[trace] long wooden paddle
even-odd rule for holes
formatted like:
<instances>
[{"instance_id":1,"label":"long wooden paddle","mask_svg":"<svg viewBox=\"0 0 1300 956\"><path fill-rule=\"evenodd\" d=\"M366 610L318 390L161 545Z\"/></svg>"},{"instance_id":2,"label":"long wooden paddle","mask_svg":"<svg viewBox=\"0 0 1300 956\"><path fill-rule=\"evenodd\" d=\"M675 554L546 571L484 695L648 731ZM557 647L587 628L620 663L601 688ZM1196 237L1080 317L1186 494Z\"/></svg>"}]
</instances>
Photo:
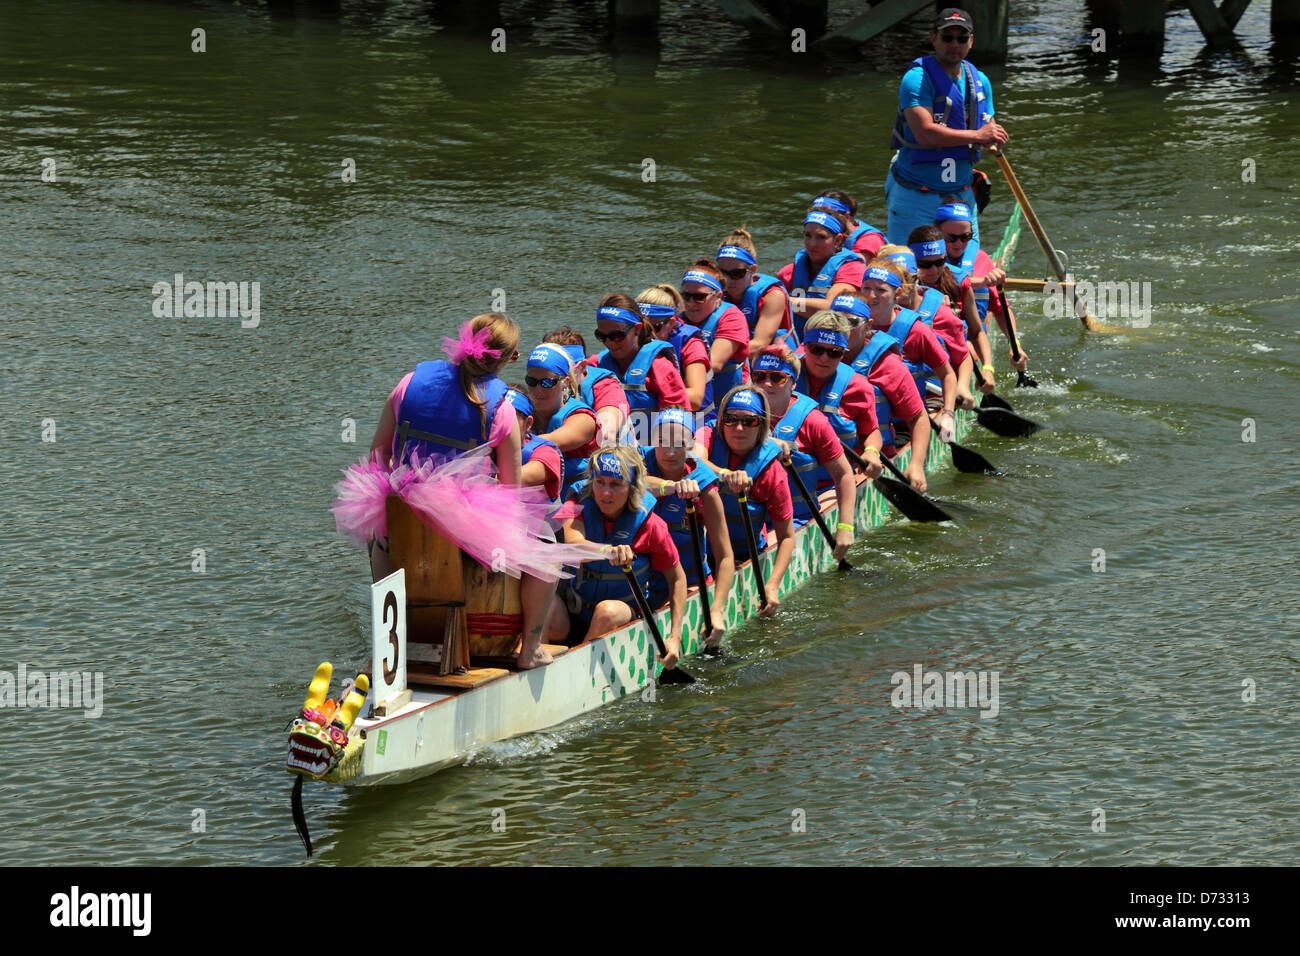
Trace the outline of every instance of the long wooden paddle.
<instances>
[{"instance_id":1,"label":"long wooden paddle","mask_svg":"<svg viewBox=\"0 0 1300 956\"><path fill-rule=\"evenodd\" d=\"M990 395L985 395L981 406L977 406L974 410L979 424L1002 437L1027 437L1042 429L1042 425L1019 415L1002 406L1005 402L999 399L1002 405L988 402ZM929 393L942 395L941 388L932 382L927 382L926 387Z\"/></svg>"},{"instance_id":2,"label":"long wooden paddle","mask_svg":"<svg viewBox=\"0 0 1300 956\"><path fill-rule=\"evenodd\" d=\"M1063 283L1066 281L1066 272L1058 254L1047 236L1043 226L1034 212L1024 191L1003 152L996 145L990 147L1019 205L1051 267L1058 280ZM1069 289L1072 307L1087 330L1097 332L1118 333L1126 331L1104 324L1081 308L1073 287Z\"/></svg>"},{"instance_id":3,"label":"long wooden paddle","mask_svg":"<svg viewBox=\"0 0 1300 956\"><path fill-rule=\"evenodd\" d=\"M836 546L835 538L830 531L820 510L798 472L791 461L783 458L782 463L795 484L829 546L833 552ZM853 566L844 558L840 558L838 565L838 571L853 570Z\"/></svg>"},{"instance_id":4,"label":"long wooden paddle","mask_svg":"<svg viewBox=\"0 0 1300 956\"><path fill-rule=\"evenodd\" d=\"M739 503L746 535L751 564L758 589L760 602L760 610L766 608L768 601L766 595L766 584L764 575L761 565L761 557L757 547L756 538L751 516L748 509L748 495L743 493L739 495Z\"/></svg>"},{"instance_id":5,"label":"long wooden paddle","mask_svg":"<svg viewBox=\"0 0 1300 956\"><path fill-rule=\"evenodd\" d=\"M999 474L998 469L980 454L959 444L955 440L947 443L950 449L954 465L960 472L969 473ZM930 421L935 434L938 435L941 431L940 424L931 416Z\"/></svg>"},{"instance_id":6,"label":"long wooden paddle","mask_svg":"<svg viewBox=\"0 0 1300 956\"><path fill-rule=\"evenodd\" d=\"M704 571L704 556L697 512L693 501L686 501L687 520L690 532L699 586L699 593L706 637L714 629L711 612L711 604L708 591L707 576ZM710 647L706 644L703 649L706 654L720 654L720 647Z\"/></svg>"},{"instance_id":7,"label":"long wooden paddle","mask_svg":"<svg viewBox=\"0 0 1300 956\"><path fill-rule=\"evenodd\" d=\"M902 472L882 454L880 462L895 475L897 479L882 475L874 480L884 497L910 520L919 522L946 521L953 520L951 516L933 500L915 490ZM847 444L841 441L847 457L865 471L868 467L867 462Z\"/></svg>"},{"instance_id":8,"label":"long wooden paddle","mask_svg":"<svg viewBox=\"0 0 1300 956\"><path fill-rule=\"evenodd\" d=\"M660 655L666 657L668 652L656 620L632 567L629 563L622 568L635 597L643 619L647 624ZM691 684L695 682L695 678L677 666L671 669L665 668L658 680L659 685L678 684Z\"/></svg>"},{"instance_id":9,"label":"long wooden paddle","mask_svg":"<svg viewBox=\"0 0 1300 956\"><path fill-rule=\"evenodd\" d=\"M1021 355L1010 309L1002 286L1000 284L996 290L1003 314L1006 318L1009 337L1014 361L1019 361ZM1017 387L1038 387L1038 382L1022 370L1018 370Z\"/></svg>"}]
</instances>

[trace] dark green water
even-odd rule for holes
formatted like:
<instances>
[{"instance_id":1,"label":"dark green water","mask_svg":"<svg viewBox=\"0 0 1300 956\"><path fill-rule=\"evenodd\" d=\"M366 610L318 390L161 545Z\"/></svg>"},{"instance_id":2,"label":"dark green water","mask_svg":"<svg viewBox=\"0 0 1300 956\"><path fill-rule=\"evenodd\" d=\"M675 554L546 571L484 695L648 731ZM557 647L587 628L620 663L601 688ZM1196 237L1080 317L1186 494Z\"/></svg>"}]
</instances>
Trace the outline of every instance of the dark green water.
<instances>
[{"instance_id":1,"label":"dark green water","mask_svg":"<svg viewBox=\"0 0 1300 956\"><path fill-rule=\"evenodd\" d=\"M805 199L830 182L856 193L867 217L883 217L882 183L898 75L922 31L875 45L861 64L818 65L755 49L706 4L667 13L661 50L618 54L600 40L601 18L560 12L492 54L487 35L441 31L417 5L345 4L342 17L272 19L260 6L0 3L0 176L4 185L0 473L8 498L0 604L0 667L103 671L105 712L0 710L7 746L0 801L11 863L301 863L289 818L283 731L317 662L358 663L369 630L365 560L333 533L330 486L365 446L387 390L465 317L489 309L498 287L531 341L562 322L588 330L599 296L671 279L740 222L755 232L762 266L774 270L796 251ZM1006 478L934 477L932 491L971 508L956 529L889 525L859 542L851 557L866 573L818 578L768 621L733 634L733 657L692 663L707 680L648 704L630 700L553 731L486 748L465 767L373 794L308 787L308 810L322 863L913 863L1212 864L1297 862L1293 787L1298 559L1295 313L1300 304L1295 61L1270 48L1265 7L1247 10L1239 52L1205 56L1187 12L1173 17L1160 63L1109 62L1088 52L1080 5L1017 4L1008 68L990 70L1018 174L1078 276L1151 284L1151 327L1117 336L1085 335L1025 293L1014 298L1040 389L1002 391L1051 430L1025 441L972 436ZM999 672L1000 712L893 709L890 675L914 665ZM260 320L154 317L152 285L179 272L195 280L260 281ZM1026 230L1014 274L1044 275ZM1001 181L983 229L1000 232L1007 193ZM207 53L189 52L192 28L207 30ZM356 160L356 183L340 181L342 159ZM357 421L358 444L340 440L346 418ZM56 182L41 182L42 159L55 160Z\"/></svg>"}]
</instances>

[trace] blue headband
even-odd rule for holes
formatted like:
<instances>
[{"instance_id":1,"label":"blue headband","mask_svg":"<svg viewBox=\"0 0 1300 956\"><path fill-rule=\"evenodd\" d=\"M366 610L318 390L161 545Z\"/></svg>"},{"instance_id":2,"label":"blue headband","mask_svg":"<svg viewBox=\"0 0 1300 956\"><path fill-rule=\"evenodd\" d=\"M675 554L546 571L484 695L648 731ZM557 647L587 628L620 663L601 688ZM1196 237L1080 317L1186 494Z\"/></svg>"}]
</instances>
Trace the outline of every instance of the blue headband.
<instances>
[{"instance_id":1,"label":"blue headband","mask_svg":"<svg viewBox=\"0 0 1300 956\"><path fill-rule=\"evenodd\" d=\"M677 315L675 306L665 305L659 305L640 303L638 308L646 318L654 319L661 318L671 318Z\"/></svg>"},{"instance_id":2,"label":"blue headband","mask_svg":"<svg viewBox=\"0 0 1300 956\"><path fill-rule=\"evenodd\" d=\"M722 292L722 285L712 276L705 272L696 269L692 269L685 272L680 282L683 284L690 282L706 285L715 291Z\"/></svg>"},{"instance_id":3,"label":"blue headband","mask_svg":"<svg viewBox=\"0 0 1300 956\"><path fill-rule=\"evenodd\" d=\"M822 206L827 207L846 216L851 214L851 210L849 206L840 200L827 196L819 196L813 200L812 206Z\"/></svg>"},{"instance_id":4,"label":"blue headband","mask_svg":"<svg viewBox=\"0 0 1300 956\"><path fill-rule=\"evenodd\" d=\"M625 309L611 306L598 308L597 319L604 319L618 322L622 324L637 325L642 321L642 316Z\"/></svg>"},{"instance_id":5,"label":"blue headband","mask_svg":"<svg viewBox=\"0 0 1300 956\"><path fill-rule=\"evenodd\" d=\"M618 455L608 452L603 452L595 456L593 460L595 467L594 475L626 481L630 481L624 469L622 461Z\"/></svg>"},{"instance_id":6,"label":"blue headband","mask_svg":"<svg viewBox=\"0 0 1300 956\"><path fill-rule=\"evenodd\" d=\"M969 207L963 203L952 203L939 206L935 214L935 224L947 221L973 222L972 216Z\"/></svg>"},{"instance_id":7,"label":"blue headband","mask_svg":"<svg viewBox=\"0 0 1300 956\"><path fill-rule=\"evenodd\" d=\"M677 424L686 429L688 433L694 434L695 424L693 412L678 408L668 408L659 412L655 421L655 427Z\"/></svg>"},{"instance_id":8,"label":"blue headband","mask_svg":"<svg viewBox=\"0 0 1300 956\"><path fill-rule=\"evenodd\" d=\"M892 253L884 258L890 261L894 261L902 264L908 273L915 273L917 267L916 258L910 250Z\"/></svg>"},{"instance_id":9,"label":"blue headband","mask_svg":"<svg viewBox=\"0 0 1300 956\"><path fill-rule=\"evenodd\" d=\"M843 349L847 349L848 341L844 334L833 329L825 328L806 329L804 337L804 344L816 344Z\"/></svg>"},{"instance_id":10,"label":"blue headband","mask_svg":"<svg viewBox=\"0 0 1300 956\"><path fill-rule=\"evenodd\" d=\"M749 265L756 265L756 260L754 256L744 248L732 245L723 245L717 251L715 259L722 259L726 258L741 261Z\"/></svg>"},{"instance_id":11,"label":"blue headband","mask_svg":"<svg viewBox=\"0 0 1300 956\"><path fill-rule=\"evenodd\" d=\"M570 374L572 367L572 361L565 347L552 344L543 344L534 348L529 354L526 367L535 367L542 368L562 376Z\"/></svg>"},{"instance_id":12,"label":"blue headband","mask_svg":"<svg viewBox=\"0 0 1300 956\"><path fill-rule=\"evenodd\" d=\"M892 271L877 267L867 269L864 278L864 282L867 280L874 280L886 283L894 288L901 288L901 281Z\"/></svg>"},{"instance_id":13,"label":"blue headband","mask_svg":"<svg viewBox=\"0 0 1300 956\"><path fill-rule=\"evenodd\" d=\"M938 256L944 256L946 251L942 240L932 240L926 242L911 244L910 248L917 259L930 258Z\"/></svg>"},{"instance_id":14,"label":"blue headband","mask_svg":"<svg viewBox=\"0 0 1300 956\"><path fill-rule=\"evenodd\" d=\"M506 400L510 401L513 406L515 411L526 416L534 416L534 411L533 406L530 400L526 395L515 389L510 389L507 393Z\"/></svg>"},{"instance_id":15,"label":"blue headband","mask_svg":"<svg viewBox=\"0 0 1300 956\"><path fill-rule=\"evenodd\" d=\"M827 213L814 210L808 213L804 221L805 225L812 223L823 227L831 231L833 235L837 235L841 234L842 224L831 215Z\"/></svg>"},{"instance_id":16,"label":"blue headband","mask_svg":"<svg viewBox=\"0 0 1300 956\"><path fill-rule=\"evenodd\" d=\"M560 346L572 359L575 366L583 362L586 357L584 348L580 345L574 344L575 345Z\"/></svg>"},{"instance_id":17,"label":"blue headband","mask_svg":"<svg viewBox=\"0 0 1300 956\"><path fill-rule=\"evenodd\" d=\"M753 371L776 371L787 375L792 379L796 378L793 366L778 355L767 353L758 356L753 365Z\"/></svg>"},{"instance_id":18,"label":"blue headband","mask_svg":"<svg viewBox=\"0 0 1300 956\"><path fill-rule=\"evenodd\" d=\"M834 298L831 303L831 310L836 312L847 313L870 321L870 309L867 303L856 296L848 294L842 294Z\"/></svg>"},{"instance_id":19,"label":"blue headband","mask_svg":"<svg viewBox=\"0 0 1300 956\"><path fill-rule=\"evenodd\" d=\"M751 389L745 389L735 393L727 405L726 411L737 409L753 412L761 417L766 415L762 399L758 393Z\"/></svg>"}]
</instances>

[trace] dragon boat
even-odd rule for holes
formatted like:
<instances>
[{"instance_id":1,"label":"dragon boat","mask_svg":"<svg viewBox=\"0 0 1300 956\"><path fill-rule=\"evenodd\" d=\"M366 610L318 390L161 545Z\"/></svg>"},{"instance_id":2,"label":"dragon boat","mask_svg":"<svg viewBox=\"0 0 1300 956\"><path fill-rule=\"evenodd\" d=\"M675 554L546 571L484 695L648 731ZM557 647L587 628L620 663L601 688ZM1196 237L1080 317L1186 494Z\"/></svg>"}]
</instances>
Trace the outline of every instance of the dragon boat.
<instances>
[{"instance_id":1,"label":"dragon boat","mask_svg":"<svg viewBox=\"0 0 1300 956\"><path fill-rule=\"evenodd\" d=\"M327 663L317 670L301 714L291 723L285 769L296 776L292 800L295 822L310 854L311 846L300 803L303 779L348 786L378 786L407 782L460 763L482 745L558 726L584 713L651 688L662 670L647 623L641 619L573 647L548 646L554 662L539 668L521 671L508 664L518 636L517 582L512 592L506 574L492 574L420 524L395 495L388 502L395 573L372 585L371 667L339 694L339 704L324 699L331 679ZM812 520L797 530L795 552L778 590L782 601L815 575L835 566L831 548ZM758 614L761 597L748 561L738 564L726 608L725 627L730 633ZM853 522L857 536L890 520L890 505L873 481L859 474ZM702 650L703 613L697 587L690 590L682 621L682 661ZM1021 210L1015 206L993 261L1006 270L1020 233ZM948 461L948 448L936 438L929 446L925 472L937 471ZM977 417L972 411L957 410L956 441L970 433ZM775 541L759 556L766 580L775 557ZM834 501L821 510L830 528L842 520ZM668 630L670 612L667 605L653 613L662 634ZM910 446L893 459L900 470L910 464ZM412 639L411 630L438 635L432 642ZM448 634L472 640L442 640Z\"/></svg>"}]
</instances>

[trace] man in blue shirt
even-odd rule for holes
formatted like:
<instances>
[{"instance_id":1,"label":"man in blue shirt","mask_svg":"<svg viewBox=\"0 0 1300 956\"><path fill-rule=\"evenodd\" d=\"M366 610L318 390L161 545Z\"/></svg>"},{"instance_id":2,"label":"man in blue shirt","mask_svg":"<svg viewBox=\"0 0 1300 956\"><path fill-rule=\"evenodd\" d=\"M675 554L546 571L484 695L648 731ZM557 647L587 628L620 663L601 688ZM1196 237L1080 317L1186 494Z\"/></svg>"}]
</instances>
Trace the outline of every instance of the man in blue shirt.
<instances>
[{"instance_id":1,"label":"man in blue shirt","mask_svg":"<svg viewBox=\"0 0 1300 956\"><path fill-rule=\"evenodd\" d=\"M885 182L888 208L887 238L890 243L904 245L913 228L933 224L937 206L954 197L975 211L977 207L971 186L973 168L982 147L1005 144L1009 135L994 119L992 88L986 76L965 60L973 38L973 23L969 14L953 7L941 11L931 35L935 55L914 59L900 84L899 107L891 147L899 150ZM973 241L978 242L978 222L972 221Z\"/></svg>"}]
</instances>

